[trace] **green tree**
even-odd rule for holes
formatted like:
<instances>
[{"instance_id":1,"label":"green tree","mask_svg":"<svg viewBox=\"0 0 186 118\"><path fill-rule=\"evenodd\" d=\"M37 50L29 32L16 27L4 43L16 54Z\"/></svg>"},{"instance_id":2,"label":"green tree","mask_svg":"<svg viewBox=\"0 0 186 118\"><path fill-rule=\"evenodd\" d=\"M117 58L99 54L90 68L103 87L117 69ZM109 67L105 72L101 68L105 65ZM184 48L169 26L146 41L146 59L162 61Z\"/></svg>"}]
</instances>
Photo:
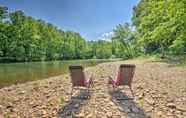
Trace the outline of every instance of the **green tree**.
<instances>
[{"instance_id":1,"label":"green tree","mask_svg":"<svg viewBox=\"0 0 186 118\"><path fill-rule=\"evenodd\" d=\"M133 18L132 17L133 23L136 27L137 31L140 35L139 42L145 49L147 53L149 49L153 49L149 52L158 51L156 52L161 51L162 57L164 57L166 51L169 51L169 49L174 47L174 49L179 48L177 51L184 51L185 49L180 50L180 46L184 48L186 45L185 41L186 41L185 37L183 37L186 31L185 29L186 27L186 17L185 13L186 9L185 0L178 0L180 1L174 0L168 0L170 1L164 0L160 0L158 1L154 0L148 1L150 0L141 0L138 5L134 7Z\"/></svg>"},{"instance_id":2,"label":"green tree","mask_svg":"<svg viewBox=\"0 0 186 118\"><path fill-rule=\"evenodd\" d=\"M135 40L134 32L131 31L131 28L129 24L127 23L123 24L120 24L113 30L114 34L112 38L112 50L113 54L117 56L117 57L130 58L134 56L134 52L133 48L135 48L131 45L134 45L136 38Z\"/></svg>"}]
</instances>

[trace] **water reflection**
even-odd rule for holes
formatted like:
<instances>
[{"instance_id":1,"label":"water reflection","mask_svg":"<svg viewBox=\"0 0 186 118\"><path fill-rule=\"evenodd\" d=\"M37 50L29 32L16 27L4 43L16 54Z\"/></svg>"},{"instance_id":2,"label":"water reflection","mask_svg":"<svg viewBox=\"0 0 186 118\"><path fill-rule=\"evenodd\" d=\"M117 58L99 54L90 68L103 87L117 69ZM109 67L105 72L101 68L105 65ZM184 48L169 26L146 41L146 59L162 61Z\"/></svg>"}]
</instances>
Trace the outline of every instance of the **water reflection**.
<instances>
[{"instance_id":1,"label":"water reflection","mask_svg":"<svg viewBox=\"0 0 186 118\"><path fill-rule=\"evenodd\" d=\"M77 61L59 61L41 62L32 62L18 63L4 64L0 64L0 88L13 84L22 83L27 81L31 81L41 79L48 78L54 76L60 75L68 72L68 66L72 64L79 64L85 67L88 66L92 66L97 64L98 63L104 62L107 60L79 60Z\"/></svg>"}]
</instances>

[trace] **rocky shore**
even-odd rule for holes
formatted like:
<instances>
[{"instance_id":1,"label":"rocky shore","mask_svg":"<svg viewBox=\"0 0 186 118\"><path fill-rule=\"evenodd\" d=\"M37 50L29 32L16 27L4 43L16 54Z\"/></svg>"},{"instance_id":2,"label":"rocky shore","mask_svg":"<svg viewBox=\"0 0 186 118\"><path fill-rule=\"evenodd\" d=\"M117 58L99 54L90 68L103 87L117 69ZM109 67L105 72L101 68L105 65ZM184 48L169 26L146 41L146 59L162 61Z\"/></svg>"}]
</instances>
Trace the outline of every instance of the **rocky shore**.
<instances>
[{"instance_id":1,"label":"rocky shore","mask_svg":"<svg viewBox=\"0 0 186 118\"><path fill-rule=\"evenodd\" d=\"M186 118L186 67L178 67L164 62L160 62L149 60L131 60L127 61L123 61L113 62L98 64L97 66L93 67L86 68L85 70L87 77L93 74L94 80L94 86L91 90L89 98L86 98L87 94L86 90L82 89L75 91L71 100L70 97L71 85L69 75L63 75L43 80L36 81L23 84L15 85L8 87L0 89L0 117L11 118L29 118L33 117L44 118L51 118L55 117L68 118ZM121 63L131 63L136 65L136 70L133 83L133 87L135 98L130 100L131 96L130 91L128 87L121 87L118 91L113 91L111 86L108 83L108 76L116 77L117 72L118 68Z\"/></svg>"}]
</instances>

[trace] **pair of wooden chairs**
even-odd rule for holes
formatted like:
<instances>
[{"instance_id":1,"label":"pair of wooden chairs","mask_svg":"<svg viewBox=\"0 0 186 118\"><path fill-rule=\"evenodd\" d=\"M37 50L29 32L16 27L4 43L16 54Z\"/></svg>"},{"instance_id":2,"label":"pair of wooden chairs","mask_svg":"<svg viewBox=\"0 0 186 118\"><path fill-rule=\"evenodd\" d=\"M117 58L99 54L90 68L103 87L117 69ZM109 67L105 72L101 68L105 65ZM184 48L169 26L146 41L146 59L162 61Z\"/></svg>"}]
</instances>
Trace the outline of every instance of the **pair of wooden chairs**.
<instances>
[{"instance_id":1,"label":"pair of wooden chairs","mask_svg":"<svg viewBox=\"0 0 186 118\"><path fill-rule=\"evenodd\" d=\"M122 85L126 85L129 86L131 92L133 97L134 97L134 94L132 88L132 81L134 74L135 69L135 65L129 64L121 64L119 68L118 74L116 79L113 79L113 78L109 76L109 84L111 84L113 88L113 89L117 88ZM93 87L93 79L92 75L89 79L86 79L83 69L83 67L81 66L69 66L70 74L72 83L71 98L72 96L74 87L86 87L89 94L90 87Z\"/></svg>"}]
</instances>

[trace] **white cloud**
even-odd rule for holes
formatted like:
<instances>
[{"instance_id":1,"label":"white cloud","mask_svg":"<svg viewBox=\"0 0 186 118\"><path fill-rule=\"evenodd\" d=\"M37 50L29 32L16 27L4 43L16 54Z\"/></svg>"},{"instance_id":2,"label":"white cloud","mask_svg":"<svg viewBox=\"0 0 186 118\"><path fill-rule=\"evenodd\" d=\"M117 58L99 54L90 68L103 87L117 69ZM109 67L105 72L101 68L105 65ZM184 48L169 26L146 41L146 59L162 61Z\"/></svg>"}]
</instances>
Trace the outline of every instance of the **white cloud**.
<instances>
[{"instance_id":1,"label":"white cloud","mask_svg":"<svg viewBox=\"0 0 186 118\"><path fill-rule=\"evenodd\" d=\"M110 32L103 33L100 37L97 38L100 40L111 41L112 35L113 37L113 32L112 31Z\"/></svg>"}]
</instances>

